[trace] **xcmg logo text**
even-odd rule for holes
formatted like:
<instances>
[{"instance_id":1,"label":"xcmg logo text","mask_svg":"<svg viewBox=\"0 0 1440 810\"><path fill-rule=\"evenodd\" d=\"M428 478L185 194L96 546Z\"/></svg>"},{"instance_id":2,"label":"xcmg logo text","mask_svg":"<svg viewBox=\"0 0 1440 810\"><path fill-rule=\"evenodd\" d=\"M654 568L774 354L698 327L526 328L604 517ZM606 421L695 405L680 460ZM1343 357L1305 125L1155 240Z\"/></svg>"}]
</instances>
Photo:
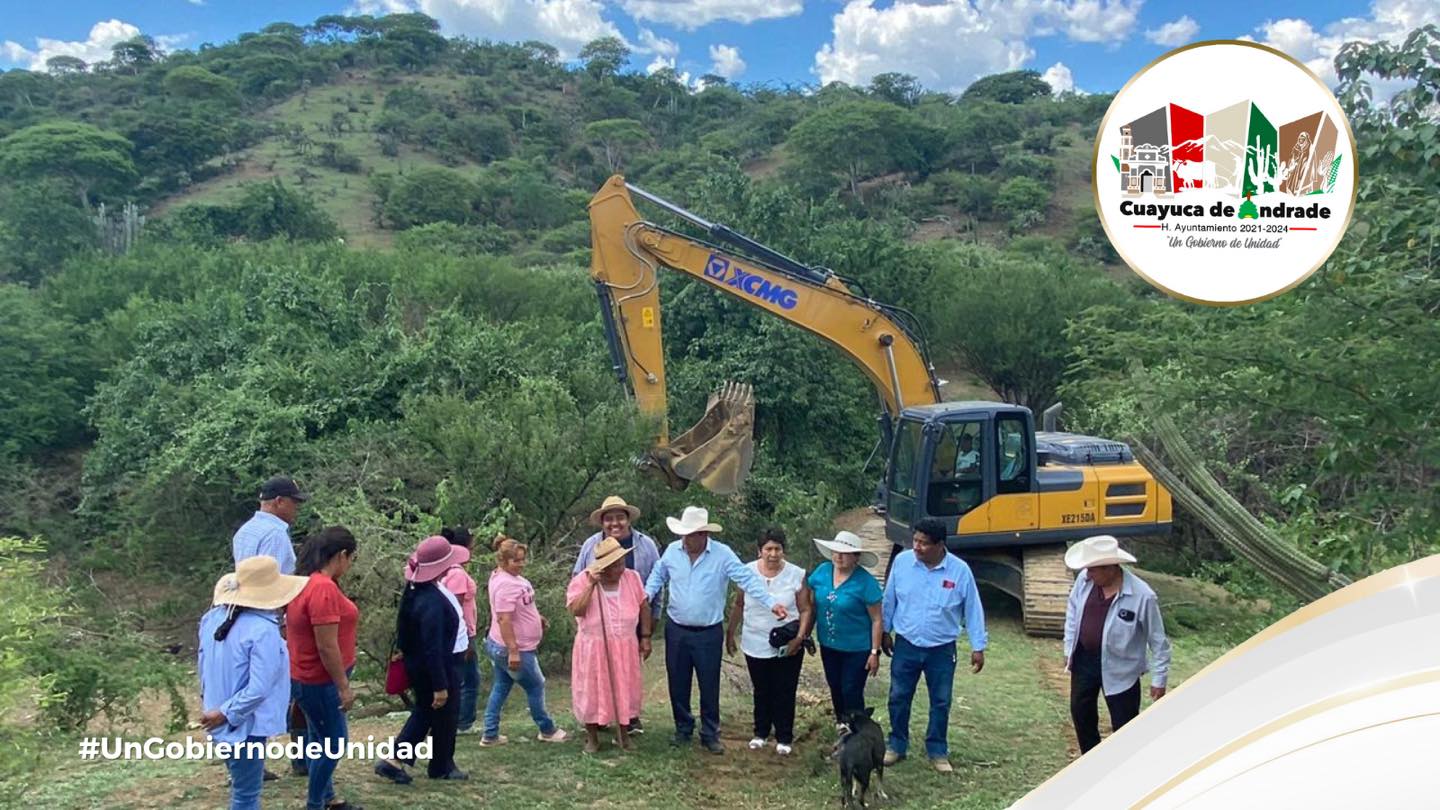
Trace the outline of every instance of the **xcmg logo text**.
<instances>
[{"instance_id":1,"label":"xcmg logo text","mask_svg":"<svg viewBox=\"0 0 1440 810\"><path fill-rule=\"evenodd\" d=\"M797 292L731 263L728 259L711 254L705 269L705 275L714 280L736 288L753 297L777 305L783 309L793 309L799 300Z\"/></svg>"}]
</instances>

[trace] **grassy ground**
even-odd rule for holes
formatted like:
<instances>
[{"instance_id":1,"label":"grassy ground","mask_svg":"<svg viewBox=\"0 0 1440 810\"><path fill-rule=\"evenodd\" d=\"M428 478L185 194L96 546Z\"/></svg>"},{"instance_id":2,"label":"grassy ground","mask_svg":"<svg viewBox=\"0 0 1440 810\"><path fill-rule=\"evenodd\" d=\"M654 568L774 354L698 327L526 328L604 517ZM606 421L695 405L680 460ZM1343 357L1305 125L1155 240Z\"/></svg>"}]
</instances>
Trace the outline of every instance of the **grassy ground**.
<instances>
[{"instance_id":1,"label":"grassy ground","mask_svg":"<svg viewBox=\"0 0 1440 810\"><path fill-rule=\"evenodd\" d=\"M341 795L375 810L464 807L500 802L506 807L571 807L813 808L838 799L836 767L824 758L834 737L819 660L806 660L802 679L795 755L781 760L771 749L748 751L750 707L744 661L726 660L722 682L722 737L728 750L720 756L669 747L670 720L663 673L663 653L658 649L646 669L646 734L638 738L638 750L626 755L609 746L593 757L581 754L578 740L557 745L537 743L520 691L513 692L501 726L512 742L503 748L481 749L475 736L461 737L456 761L472 778L465 783L434 783L420 776L412 786L395 786L374 777L369 762L343 761L336 775ZM991 644L984 672L973 676L965 666L957 673L950 737L954 775L936 775L919 756L888 770L891 808L1003 808L1064 766L1075 755L1058 640L1025 637L1011 602L986 598ZM33 805L81 808L218 807L228 800L223 766L204 762L83 762L70 750L55 753L55 766L27 799ZM1224 595L1176 578L1146 575L1186 622L1176 626L1173 686L1199 669L1234 643L1224 629L1232 620L1244 622L1250 611L1226 602ZM403 718L374 714L384 710L373 698L356 713L370 716L352 721L352 739L387 738L398 731ZM266 806L300 807L304 801L305 781L287 774L264 788ZM565 728L575 730L564 673L552 673L548 692L551 711ZM866 691L883 727L890 726L884 710L889 661ZM922 749L925 717L923 686L912 715L912 750Z\"/></svg>"}]
</instances>

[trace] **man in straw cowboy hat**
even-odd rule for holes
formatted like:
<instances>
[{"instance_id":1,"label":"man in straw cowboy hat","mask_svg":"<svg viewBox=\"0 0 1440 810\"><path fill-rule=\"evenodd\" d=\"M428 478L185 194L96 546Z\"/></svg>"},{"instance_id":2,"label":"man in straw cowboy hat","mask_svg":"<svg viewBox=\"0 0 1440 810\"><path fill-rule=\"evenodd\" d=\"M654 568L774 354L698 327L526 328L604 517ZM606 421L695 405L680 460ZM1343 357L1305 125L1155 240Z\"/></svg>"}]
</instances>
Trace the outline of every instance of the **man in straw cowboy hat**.
<instances>
[{"instance_id":1,"label":"man in straw cowboy hat","mask_svg":"<svg viewBox=\"0 0 1440 810\"><path fill-rule=\"evenodd\" d=\"M584 540L572 570L572 577L577 576L595 561L597 547L606 538L614 538L621 548L631 552L625 556L626 568L635 571L642 583L647 581L660 555L659 547L654 539L633 526L641 514L640 510L616 494L605 498L600 506L590 513L589 522L600 530ZM644 733L639 714L628 721L628 731L632 734ZM659 621L660 607L658 601L650 607L652 623ZM637 639L641 628L637 625Z\"/></svg>"},{"instance_id":2,"label":"man in straw cowboy hat","mask_svg":"<svg viewBox=\"0 0 1440 810\"><path fill-rule=\"evenodd\" d=\"M1166 636L1156 594L1145 582L1120 564L1136 562L1135 557L1119 548L1116 537L1100 534L1069 547L1064 560L1069 568L1079 571L1068 599L1063 644L1067 670L1071 673L1071 713L1082 754L1100 743L1097 698L1103 689L1114 731L1138 715L1141 698L1140 678L1147 670L1147 647L1152 660L1151 698L1156 701L1165 694L1170 658L1170 644Z\"/></svg>"},{"instance_id":3,"label":"man in straw cowboy hat","mask_svg":"<svg viewBox=\"0 0 1440 810\"><path fill-rule=\"evenodd\" d=\"M758 575L742 563L732 549L709 536L722 530L721 526L710 522L707 509L688 505L679 518L666 517L667 526L679 539L668 545L646 582L646 595L653 605L668 584L667 624L665 629L667 678L675 729L672 745L688 746L696 723L690 708L691 679L693 671L700 687L701 744L709 753L720 754L725 750L719 739L719 687L724 635L722 630L728 582L733 581L752 598L783 620L789 613L770 596Z\"/></svg>"},{"instance_id":4,"label":"man in straw cowboy hat","mask_svg":"<svg viewBox=\"0 0 1440 810\"><path fill-rule=\"evenodd\" d=\"M261 555L240 560L235 571L220 578L214 587L213 606L200 620L198 670L200 676L202 712L199 723L216 742L264 744L268 737L284 733L290 690L289 656L285 640L280 635L280 610L305 588L307 578L281 574L279 563L273 557ZM231 807L243 810L259 809L264 767L263 754L256 750L241 749L225 761L231 777Z\"/></svg>"},{"instance_id":5,"label":"man in straw cowboy hat","mask_svg":"<svg viewBox=\"0 0 1440 810\"><path fill-rule=\"evenodd\" d=\"M929 714L925 742L926 753L934 769L942 774L954 771L948 760L948 723L957 659L956 644L962 628L969 634L972 673L981 672L988 640L977 585L969 566L945 547L948 531L943 522L929 517L915 524L911 548L896 557L884 589L882 649L893 654L889 698L891 729L884 761L889 766L905 758L908 749L911 706L922 673L929 693Z\"/></svg>"}]
</instances>

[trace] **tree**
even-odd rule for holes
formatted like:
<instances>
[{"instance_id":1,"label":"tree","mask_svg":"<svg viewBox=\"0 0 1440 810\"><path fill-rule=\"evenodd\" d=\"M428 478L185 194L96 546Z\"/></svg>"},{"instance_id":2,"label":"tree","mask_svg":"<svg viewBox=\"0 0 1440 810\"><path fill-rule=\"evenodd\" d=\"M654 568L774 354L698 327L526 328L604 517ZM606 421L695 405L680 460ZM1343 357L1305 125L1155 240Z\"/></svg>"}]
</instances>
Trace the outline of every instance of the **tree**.
<instances>
[{"instance_id":1,"label":"tree","mask_svg":"<svg viewBox=\"0 0 1440 810\"><path fill-rule=\"evenodd\" d=\"M1070 259L1059 244L1042 244L1026 255L1008 254L979 244L935 248L938 268L927 291L926 322L935 326L934 344L943 352L948 350L1006 401L1023 404L1038 413L1054 402L1065 372L1073 359L1071 346L1064 333L1068 322L1092 306L1103 304L1125 305L1130 297L1096 268Z\"/></svg>"},{"instance_id":2,"label":"tree","mask_svg":"<svg viewBox=\"0 0 1440 810\"><path fill-rule=\"evenodd\" d=\"M82 74L88 70L88 64L80 58L68 55L57 55L46 60L46 68L53 74L59 76Z\"/></svg>"},{"instance_id":3,"label":"tree","mask_svg":"<svg viewBox=\"0 0 1440 810\"><path fill-rule=\"evenodd\" d=\"M869 91L873 96L897 105L907 107L914 107L923 93L923 89L919 84L917 78L912 75L894 72L887 72L875 76L871 81Z\"/></svg>"},{"instance_id":4,"label":"tree","mask_svg":"<svg viewBox=\"0 0 1440 810\"><path fill-rule=\"evenodd\" d=\"M332 219L320 209L308 195L290 188L277 179L272 181L248 184L233 211L239 234L251 240L260 241L279 237L302 241L333 240L340 235L339 229Z\"/></svg>"},{"instance_id":5,"label":"tree","mask_svg":"<svg viewBox=\"0 0 1440 810\"><path fill-rule=\"evenodd\" d=\"M92 193L121 193L137 176L131 156L132 143L120 135L87 124L68 121L56 121L36 125L17 131L0 141L0 174L18 178L57 178L66 181L86 209L90 207Z\"/></svg>"},{"instance_id":6,"label":"tree","mask_svg":"<svg viewBox=\"0 0 1440 810\"><path fill-rule=\"evenodd\" d=\"M54 273L68 257L96 246L98 232L86 212L76 205L67 190L52 179L0 188L0 282L17 282L35 285Z\"/></svg>"},{"instance_id":7,"label":"tree","mask_svg":"<svg viewBox=\"0 0 1440 810\"><path fill-rule=\"evenodd\" d=\"M385 217L393 228L403 229L418 225L435 222L469 223L473 220L476 185L455 171L437 167L427 167L410 172L398 181L391 190L384 206Z\"/></svg>"},{"instance_id":8,"label":"tree","mask_svg":"<svg viewBox=\"0 0 1440 810\"><path fill-rule=\"evenodd\" d=\"M160 52L153 38L145 35L140 35L116 44L112 48L112 62L117 69L128 69L131 74L138 73L139 69L150 65L158 61Z\"/></svg>"},{"instance_id":9,"label":"tree","mask_svg":"<svg viewBox=\"0 0 1440 810\"><path fill-rule=\"evenodd\" d=\"M608 167L613 174L620 171L625 153L631 149L648 141L650 136L642 123L632 119L608 119L589 123L583 128L586 139L599 144L604 148Z\"/></svg>"},{"instance_id":10,"label":"tree","mask_svg":"<svg viewBox=\"0 0 1440 810\"><path fill-rule=\"evenodd\" d=\"M1050 190L1045 184L1028 177L1013 177L1001 186L996 196L995 207L998 212L1009 217L1012 230L1020 231L1042 220L1050 198Z\"/></svg>"},{"instance_id":11,"label":"tree","mask_svg":"<svg viewBox=\"0 0 1440 810\"><path fill-rule=\"evenodd\" d=\"M83 436L84 425L80 410L93 372L85 368L81 332L66 319L55 317L34 291L17 285L0 284L0 438L0 458L12 454L28 455L68 446Z\"/></svg>"},{"instance_id":12,"label":"tree","mask_svg":"<svg viewBox=\"0 0 1440 810\"><path fill-rule=\"evenodd\" d=\"M617 37L605 37L590 41L579 51L579 57L590 76L598 81L606 81L615 76L626 63L630 55L630 49Z\"/></svg>"},{"instance_id":13,"label":"tree","mask_svg":"<svg viewBox=\"0 0 1440 810\"><path fill-rule=\"evenodd\" d=\"M851 194L858 199L860 181L875 174L896 169L918 170L925 168L938 150L940 133L920 120L911 112L887 103L870 100L843 101L824 108L800 121L790 132L787 146L794 161L823 171L841 173L846 177Z\"/></svg>"},{"instance_id":14,"label":"tree","mask_svg":"<svg viewBox=\"0 0 1440 810\"><path fill-rule=\"evenodd\" d=\"M1040 76L1038 72L1031 70L1020 70L983 77L968 86L962 95L964 101L990 100L1008 104L1019 104L1032 98L1049 96L1052 88Z\"/></svg>"},{"instance_id":15,"label":"tree","mask_svg":"<svg viewBox=\"0 0 1440 810\"><path fill-rule=\"evenodd\" d=\"M194 65L185 65L169 71L162 80L162 86L167 94L195 101L213 101L228 106L239 105L240 99L238 87L234 81L226 77L220 76L202 67Z\"/></svg>"}]
</instances>

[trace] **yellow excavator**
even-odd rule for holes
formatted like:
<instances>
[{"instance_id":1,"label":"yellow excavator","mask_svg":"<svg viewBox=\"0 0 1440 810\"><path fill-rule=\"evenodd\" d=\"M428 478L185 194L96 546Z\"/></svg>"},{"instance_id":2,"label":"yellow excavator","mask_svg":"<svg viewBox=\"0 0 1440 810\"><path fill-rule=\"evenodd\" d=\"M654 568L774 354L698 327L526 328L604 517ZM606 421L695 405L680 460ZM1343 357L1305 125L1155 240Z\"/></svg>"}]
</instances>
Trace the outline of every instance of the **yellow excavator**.
<instances>
[{"instance_id":1,"label":"yellow excavator","mask_svg":"<svg viewBox=\"0 0 1440 810\"><path fill-rule=\"evenodd\" d=\"M944 401L919 322L911 313L860 294L857 285L824 268L806 265L630 184L616 174L590 200L592 269L614 371L641 411L660 418L660 436L647 461L677 489L694 482L722 495L734 492L747 477L753 456L754 395L749 385L729 383L712 397L698 425L672 439L665 422L667 406L659 283L661 269L673 270L817 335L852 359L876 387L883 410L880 422L886 462L873 517L853 529L881 556L881 574L893 546L909 547L913 524L924 517L939 518L952 527L947 546L970 564L978 579L1021 601L1025 629L1032 635L1060 635L1072 577L1062 563L1066 542L1101 533L1124 536L1165 534L1171 527L1172 498L1121 442L1035 429L1033 413L1025 406L985 401ZM633 204L637 197L705 233L701 239L644 219Z\"/></svg>"}]
</instances>

